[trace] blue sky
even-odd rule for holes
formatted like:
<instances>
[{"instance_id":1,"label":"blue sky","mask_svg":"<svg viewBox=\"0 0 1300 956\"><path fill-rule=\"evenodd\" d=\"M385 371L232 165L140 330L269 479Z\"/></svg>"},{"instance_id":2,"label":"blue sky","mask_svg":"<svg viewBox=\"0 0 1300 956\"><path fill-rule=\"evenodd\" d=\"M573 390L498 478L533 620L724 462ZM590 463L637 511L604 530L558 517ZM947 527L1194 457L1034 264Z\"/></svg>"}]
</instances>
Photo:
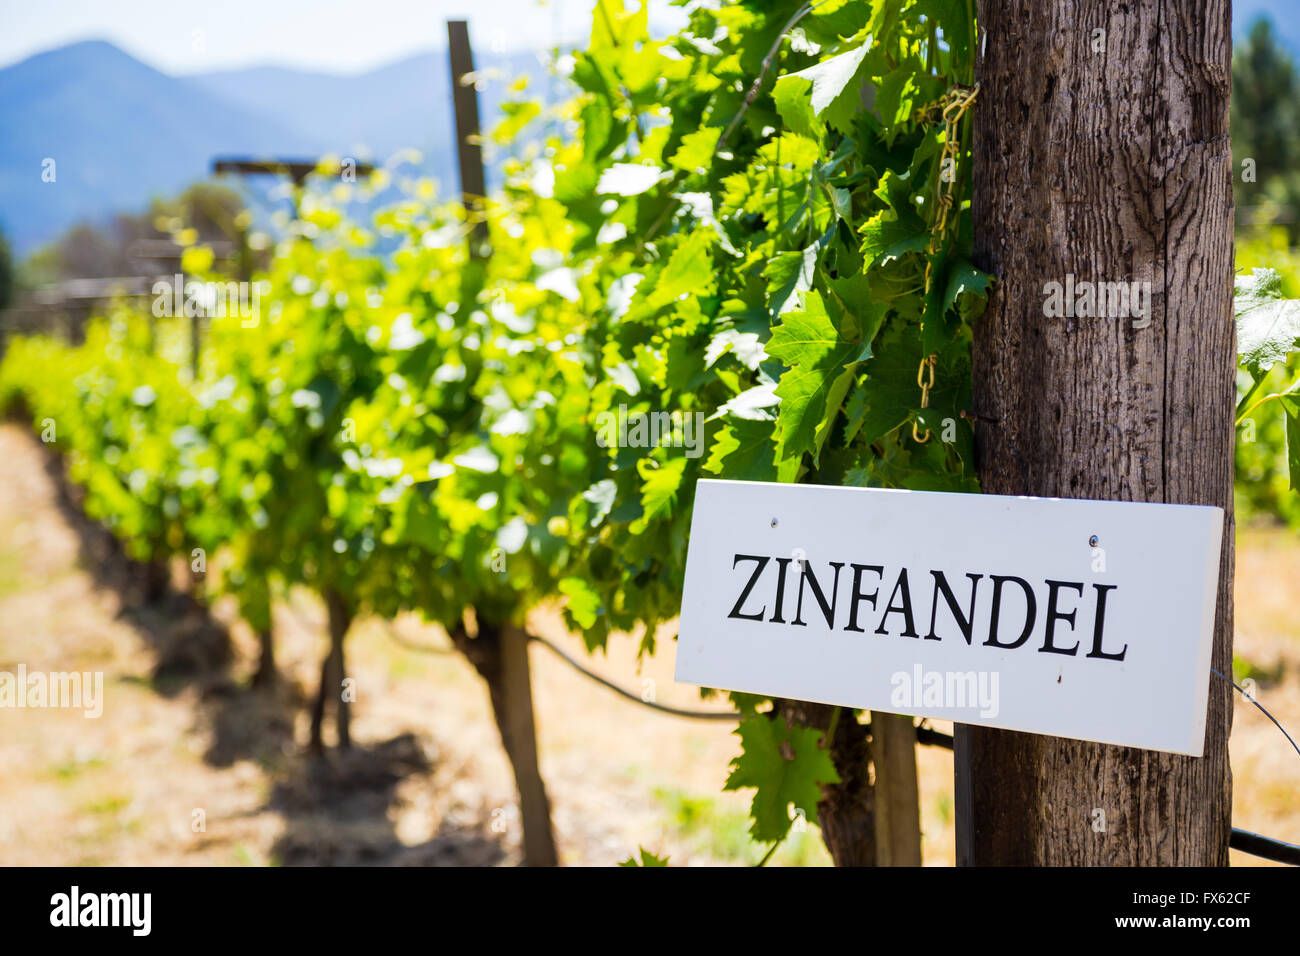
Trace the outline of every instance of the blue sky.
<instances>
[{"instance_id":1,"label":"blue sky","mask_svg":"<svg viewBox=\"0 0 1300 956\"><path fill-rule=\"evenodd\" d=\"M172 0L0 0L0 67L51 48L86 39L106 39L142 61L173 75L275 64L337 74L361 72L419 52L445 46L445 20L454 18L469 19L474 48L529 49L585 40L589 30L592 0L264 0L222 0L203 4ZM682 18L681 11L662 0L651 0L654 23L664 29Z\"/></svg>"},{"instance_id":2,"label":"blue sky","mask_svg":"<svg viewBox=\"0 0 1300 956\"><path fill-rule=\"evenodd\" d=\"M35 53L84 39L107 39L137 58L168 73L183 74L270 64L335 73L359 72L444 45L446 19L457 17L469 19L475 48L530 49L585 40L592 0L317 0L220 0L214 3L194 4L176 0L0 0L0 67ZM1300 55L1300 24L1296 0L1234 0L1234 32L1240 33L1259 13L1270 13L1292 52ZM664 32L681 19L681 12L663 0L650 0L654 22Z\"/></svg>"}]
</instances>

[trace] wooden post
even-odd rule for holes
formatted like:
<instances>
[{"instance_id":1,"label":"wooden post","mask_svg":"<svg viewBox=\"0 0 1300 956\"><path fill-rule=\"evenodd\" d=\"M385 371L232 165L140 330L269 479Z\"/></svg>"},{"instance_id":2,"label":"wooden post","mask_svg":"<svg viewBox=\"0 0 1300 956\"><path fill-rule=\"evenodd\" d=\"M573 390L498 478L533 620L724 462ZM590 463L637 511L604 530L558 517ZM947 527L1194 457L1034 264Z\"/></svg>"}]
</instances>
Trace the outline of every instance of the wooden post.
<instances>
[{"instance_id":1,"label":"wooden post","mask_svg":"<svg viewBox=\"0 0 1300 956\"><path fill-rule=\"evenodd\" d=\"M875 775L875 819L877 866L921 866L919 795L915 750L917 734L911 717L873 711L871 718L871 752Z\"/></svg>"},{"instance_id":2,"label":"wooden post","mask_svg":"<svg viewBox=\"0 0 1300 956\"><path fill-rule=\"evenodd\" d=\"M955 865L959 867L970 866L973 848L972 819L973 784L971 776L971 725L954 724L953 744L954 766Z\"/></svg>"},{"instance_id":3,"label":"wooden post","mask_svg":"<svg viewBox=\"0 0 1300 956\"><path fill-rule=\"evenodd\" d=\"M975 262L998 279L986 312L975 326L973 399L979 476L985 493L1216 505L1226 510L1212 667L1231 673L1235 336L1232 307L1233 217L1228 123L1231 35L1229 0L1138 0L1122 6L1094 0L979 0L981 47L973 146ZM974 727L969 730L969 816L971 863L1035 865L1227 865L1232 787L1227 750L1232 704L1227 683L1211 677L1204 757L1198 758ZM1047 318L1044 284L1068 280L1149 283L1146 315L1132 318ZM1112 553L1105 557L1115 566L1136 556Z\"/></svg>"},{"instance_id":4,"label":"wooden post","mask_svg":"<svg viewBox=\"0 0 1300 956\"><path fill-rule=\"evenodd\" d=\"M450 19L447 23L453 102L455 117L458 164L463 202L467 215L473 222L469 244L470 258L479 259L486 255L489 235L486 221L482 219L486 192L485 177L480 140L480 125L477 92L472 82L467 83L465 78L474 72L473 57L469 39L467 21Z\"/></svg>"}]
</instances>

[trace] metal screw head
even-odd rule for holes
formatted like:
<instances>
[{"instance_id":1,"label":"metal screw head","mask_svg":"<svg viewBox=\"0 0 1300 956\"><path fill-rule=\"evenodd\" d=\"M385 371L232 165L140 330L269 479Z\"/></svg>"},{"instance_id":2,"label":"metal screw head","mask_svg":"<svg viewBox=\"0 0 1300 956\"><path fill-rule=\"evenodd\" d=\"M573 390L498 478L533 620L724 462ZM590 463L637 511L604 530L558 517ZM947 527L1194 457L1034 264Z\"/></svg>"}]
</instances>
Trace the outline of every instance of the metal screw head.
<instances>
[{"instance_id":1,"label":"metal screw head","mask_svg":"<svg viewBox=\"0 0 1300 956\"><path fill-rule=\"evenodd\" d=\"M1089 539L1089 543L1091 547L1097 547L1099 543L1099 537L1094 533Z\"/></svg>"}]
</instances>

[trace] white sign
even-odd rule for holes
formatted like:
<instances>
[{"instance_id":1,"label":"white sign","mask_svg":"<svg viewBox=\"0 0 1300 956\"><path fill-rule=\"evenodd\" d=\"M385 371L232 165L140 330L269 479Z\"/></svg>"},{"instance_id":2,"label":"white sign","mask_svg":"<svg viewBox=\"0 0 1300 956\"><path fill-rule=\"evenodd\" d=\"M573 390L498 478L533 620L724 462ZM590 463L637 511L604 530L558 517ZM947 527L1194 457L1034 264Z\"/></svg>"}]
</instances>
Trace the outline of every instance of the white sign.
<instances>
[{"instance_id":1,"label":"white sign","mask_svg":"<svg viewBox=\"0 0 1300 956\"><path fill-rule=\"evenodd\" d=\"M920 492L702 479L697 485L677 650L676 680L705 686L1201 756L1203 745L1223 518L1217 507Z\"/></svg>"}]
</instances>

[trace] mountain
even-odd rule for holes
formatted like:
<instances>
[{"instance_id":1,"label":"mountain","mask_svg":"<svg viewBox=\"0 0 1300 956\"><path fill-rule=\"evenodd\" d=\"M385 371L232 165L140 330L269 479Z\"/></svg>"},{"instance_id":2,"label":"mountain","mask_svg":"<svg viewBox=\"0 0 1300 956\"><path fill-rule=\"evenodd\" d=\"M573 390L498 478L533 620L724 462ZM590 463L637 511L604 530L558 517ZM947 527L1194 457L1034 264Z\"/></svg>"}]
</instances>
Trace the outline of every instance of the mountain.
<instances>
[{"instance_id":1,"label":"mountain","mask_svg":"<svg viewBox=\"0 0 1300 956\"><path fill-rule=\"evenodd\" d=\"M328 75L271 67L205 74L190 78L203 90L249 109L288 119L301 128L328 132L341 154L385 158L403 148L414 147L433 159L432 168L436 175L454 175L454 120L451 108L451 84L446 52L421 54L363 74L351 76ZM479 56L475 67L488 78L480 95L480 117L487 128L497 109L508 78L526 74L535 80L545 72L536 53Z\"/></svg>"},{"instance_id":2,"label":"mountain","mask_svg":"<svg viewBox=\"0 0 1300 956\"><path fill-rule=\"evenodd\" d=\"M205 174L212 156L224 152L276 153L286 151L312 154L323 146L325 137L310 134L279 118L252 111L208 92L199 85L155 71L106 42L89 41L34 56L0 71L0 218L19 255L53 238L78 219L98 221L119 210L139 211L153 195L176 193ZM46 158L54 160L52 183L42 179Z\"/></svg>"},{"instance_id":3,"label":"mountain","mask_svg":"<svg viewBox=\"0 0 1300 956\"><path fill-rule=\"evenodd\" d=\"M153 196L178 194L191 182L206 179L215 156L307 158L328 154L384 160L407 146L425 154L419 172L437 177L444 193L454 192L456 172L449 72L445 52L418 55L363 74L343 76L268 67L177 77L152 69L106 41L85 41L40 54L0 70L0 225L21 257L78 221L105 222L116 212L140 212ZM478 71L490 78L479 100L484 127L490 128L509 76L546 76L537 54L515 54L479 56ZM55 182L42 181L43 162L54 159Z\"/></svg>"}]
</instances>

